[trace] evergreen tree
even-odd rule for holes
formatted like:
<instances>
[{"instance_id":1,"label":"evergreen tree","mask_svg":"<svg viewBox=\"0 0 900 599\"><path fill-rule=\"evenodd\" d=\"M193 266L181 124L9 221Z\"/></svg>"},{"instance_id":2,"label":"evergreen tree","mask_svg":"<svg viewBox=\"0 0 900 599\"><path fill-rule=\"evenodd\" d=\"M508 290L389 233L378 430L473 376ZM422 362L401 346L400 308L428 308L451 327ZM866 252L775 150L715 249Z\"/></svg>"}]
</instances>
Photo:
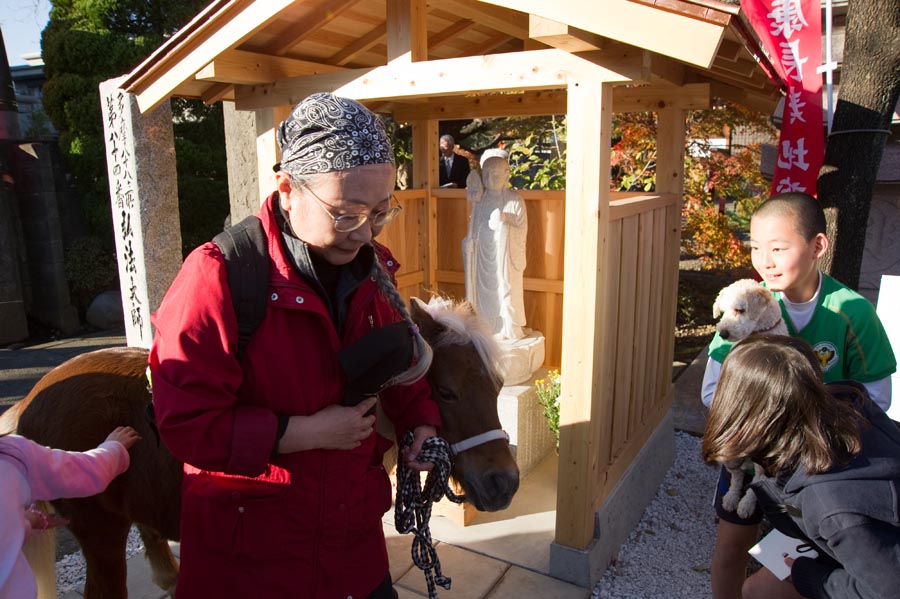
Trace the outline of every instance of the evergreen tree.
<instances>
[{"instance_id":1,"label":"evergreen tree","mask_svg":"<svg viewBox=\"0 0 900 599\"><path fill-rule=\"evenodd\" d=\"M41 37L46 79L43 89L44 110L60 135L59 145L71 171L93 242L91 246L111 254L113 250L113 236L99 86L102 81L126 74L205 6L208 0L54 0L49 22ZM228 211L227 181L222 106L204 106L200 101L178 100L172 102L183 238L186 250L211 237L219 230ZM76 287L82 273L70 272L71 281Z\"/></svg>"}]
</instances>

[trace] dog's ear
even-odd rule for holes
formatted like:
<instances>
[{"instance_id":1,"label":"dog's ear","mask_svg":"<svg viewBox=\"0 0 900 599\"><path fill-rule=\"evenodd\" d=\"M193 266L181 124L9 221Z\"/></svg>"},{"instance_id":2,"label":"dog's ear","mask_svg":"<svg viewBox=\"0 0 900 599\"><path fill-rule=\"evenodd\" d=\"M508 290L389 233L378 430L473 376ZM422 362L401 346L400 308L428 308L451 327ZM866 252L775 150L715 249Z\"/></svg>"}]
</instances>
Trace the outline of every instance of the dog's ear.
<instances>
[{"instance_id":1,"label":"dog's ear","mask_svg":"<svg viewBox=\"0 0 900 599\"><path fill-rule=\"evenodd\" d=\"M748 302L752 305L753 309L752 313L755 315L760 315L765 311L770 302L774 299L769 290L761 286L756 286L748 295Z\"/></svg>"},{"instance_id":2,"label":"dog's ear","mask_svg":"<svg viewBox=\"0 0 900 599\"><path fill-rule=\"evenodd\" d=\"M721 290L719 294L716 298L712 307L713 312L713 316L716 320L722 315L722 311L719 306L719 301L722 295Z\"/></svg>"}]
</instances>

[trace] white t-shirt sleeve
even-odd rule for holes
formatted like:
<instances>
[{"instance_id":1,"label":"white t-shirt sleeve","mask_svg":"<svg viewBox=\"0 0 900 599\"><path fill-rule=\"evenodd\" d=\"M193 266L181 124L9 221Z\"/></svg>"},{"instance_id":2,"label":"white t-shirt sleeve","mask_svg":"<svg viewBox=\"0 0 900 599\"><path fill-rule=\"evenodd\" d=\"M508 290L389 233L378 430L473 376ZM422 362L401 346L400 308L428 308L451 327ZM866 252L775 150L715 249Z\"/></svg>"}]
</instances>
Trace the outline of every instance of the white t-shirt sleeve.
<instances>
[{"instance_id":1,"label":"white t-shirt sleeve","mask_svg":"<svg viewBox=\"0 0 900 599\"><path fill-rule=\"evenodd\" d=\"M701 387L701 399L703 404L708 408L710 407L717 385L722 368L722 364L709 356L707 362Z\"/></svg>"},{"instance_id":2,"label":"white t-shirt sleeve","mask_svg":"<svg viewBox=\"0 0 900 599\"><path fill-rule=\"evenodd\" d=\"M879 380L866 383L863 383L867 390L871 399L883 410L887 412L891 405L892 401L892 384L891 377L889 376Z\"/></svg>"}]
</instances>

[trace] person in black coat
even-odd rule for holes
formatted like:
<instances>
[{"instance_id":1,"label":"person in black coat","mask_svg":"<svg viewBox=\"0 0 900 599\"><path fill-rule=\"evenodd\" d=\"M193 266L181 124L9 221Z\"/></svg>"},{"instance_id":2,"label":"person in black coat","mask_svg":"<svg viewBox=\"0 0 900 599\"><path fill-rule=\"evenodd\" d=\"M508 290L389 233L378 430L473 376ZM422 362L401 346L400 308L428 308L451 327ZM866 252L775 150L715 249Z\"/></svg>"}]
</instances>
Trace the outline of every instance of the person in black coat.
<instances>
[{"instance_id":1,"label":"person in black coat","mask_svg":"<svg viewBox=\"0 0 900 599\"><path fill-rule=\"evenodd\" d=\"M765 567L747 579L743 586L743 598L876 599L897 598L900 579L900 427L870 400L863 385L849 381L823 385L819 362L811 347L800 338L757 334L734 346L726 359L710 409L702 447L703 459L711 463L748 457L765 470L767 477L751 485L767 518L780 532L803 541L817 551L818 557L785 558L791 576L782 582Z\"/></svg>"},{"instance_id":2,"label":"person in black coat","mask_svg":"<svg viewBox=\"0 0 900 599\"><path fill-rule=\"evenodd\" d=\"M470 171L470 166L468 161L465 157L458 155L454 152L455 142L454 138L450 135L444 135L440 136L439 145L440 152L439 165L439 171L440 175L439 182L441 188L465 188L467 177Z\"/></svg>"}]
</instances>

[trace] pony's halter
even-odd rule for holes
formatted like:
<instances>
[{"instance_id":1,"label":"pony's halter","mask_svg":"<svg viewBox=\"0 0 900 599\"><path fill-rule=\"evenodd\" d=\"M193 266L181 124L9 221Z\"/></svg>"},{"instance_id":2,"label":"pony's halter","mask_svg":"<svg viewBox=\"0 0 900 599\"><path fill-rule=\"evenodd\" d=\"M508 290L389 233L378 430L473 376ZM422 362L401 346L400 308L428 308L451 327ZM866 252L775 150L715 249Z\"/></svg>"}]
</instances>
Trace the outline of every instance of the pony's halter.
<instances>
[{"instance_id":1,"label":"pony's halter","mask_svg":"<svg viewBox=\"0 0 900 599\"><path fill-rule=\"evenodd\" d=\"M503 429L493 429L463 440L450 446L451 459L464 451L494 440L503 439L508 443L510 439L508 434Z\"/></svg>"}]
</instances>

